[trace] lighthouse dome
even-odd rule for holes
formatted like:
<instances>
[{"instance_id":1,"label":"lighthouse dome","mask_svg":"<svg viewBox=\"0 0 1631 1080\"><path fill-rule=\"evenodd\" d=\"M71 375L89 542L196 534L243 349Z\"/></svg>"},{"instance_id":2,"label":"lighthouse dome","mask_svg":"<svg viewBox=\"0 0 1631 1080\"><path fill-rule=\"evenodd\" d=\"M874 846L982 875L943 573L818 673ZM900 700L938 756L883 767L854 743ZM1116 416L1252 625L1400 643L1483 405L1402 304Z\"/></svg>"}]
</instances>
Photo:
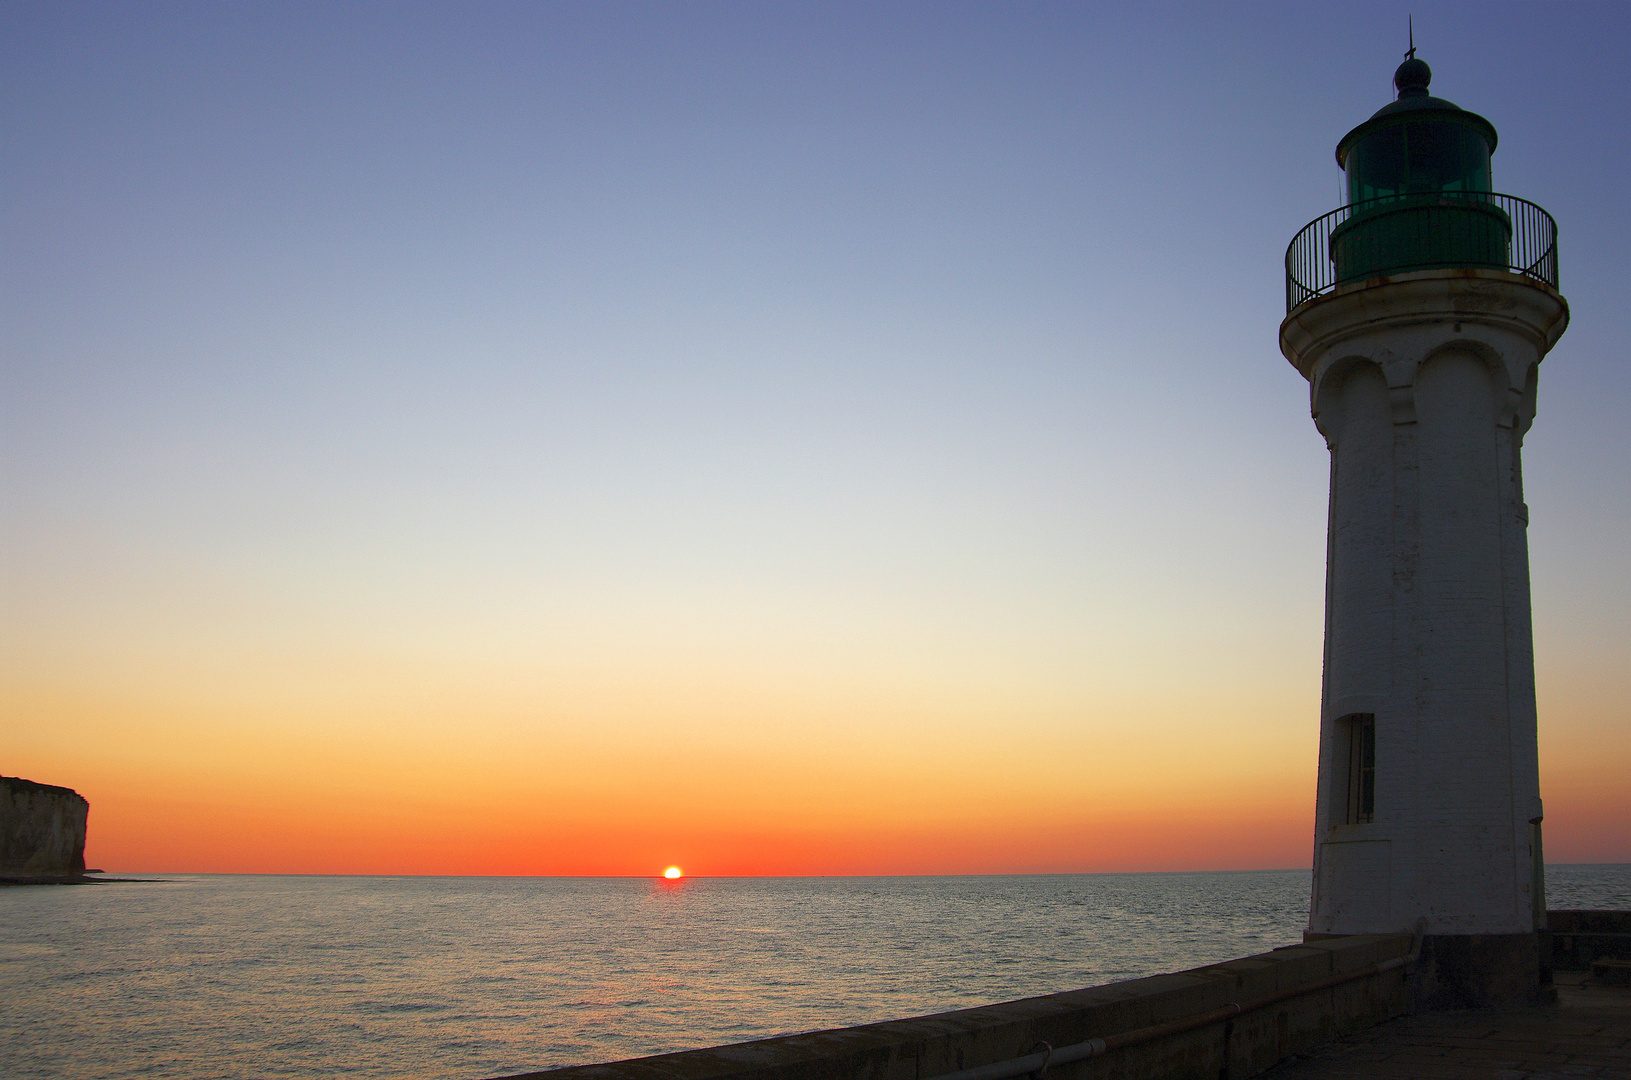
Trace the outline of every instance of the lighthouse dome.
<instances>
[{"instance_id":1,"label":"lighthouse dome","mask_svg":"<svg viewBox=\"0 0 1631 1080\"><path fill-rule=\"evenodd\" d=\"M1346 171L1349 204L1376 198L1492 190L1490 160L1498 139L1494 126L1487 120L1427 91L1433 74L1427 63L1412 56L1399 66L1393 80L1399 96L1348 133L1336 147L1337 164Z\"/></svg>"}]
</instances>

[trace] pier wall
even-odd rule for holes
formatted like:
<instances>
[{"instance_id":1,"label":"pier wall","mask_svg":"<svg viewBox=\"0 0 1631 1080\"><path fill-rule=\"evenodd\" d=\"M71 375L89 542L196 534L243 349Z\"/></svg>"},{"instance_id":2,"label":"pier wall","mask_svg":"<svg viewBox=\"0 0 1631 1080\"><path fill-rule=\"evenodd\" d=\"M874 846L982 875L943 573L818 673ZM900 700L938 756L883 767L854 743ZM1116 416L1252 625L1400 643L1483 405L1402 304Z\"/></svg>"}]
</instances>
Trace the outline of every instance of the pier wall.
<instances>
[{"instance_id":1,"label":"pier wall","mask_svg":"<svg viewBox=\"0 0 1631 1080\"><path fill-rule=\"evenodd\" d=\"M47 878L79 875L85 871L84 852L88 811L88 801L70 788L41 784L16 777L0 777L0 878Z\"/></svg>"},{"instance_id":2,"label":"pier wall","mask_svg":"<svg viewBox=\"0 0 1631 1080\"><path fill-rule=\"evenodd\" d=\"M1594 961L1601 959L1631 960L1631 910L1550 910L1547 917L1548 930L1543 933L1550 942L1552 967L1559 971L1581 971L1590 969Z\"/></svg>"},{"instance_id":3,"label":"pier wall","mask_svg":"<svg viewBox=\"0 0 1631 1080\"><path fill-rule=\"evenodd\" d=\"M647 1057L518 1075L553 1080L929 1080L972 1069L1100 1040L1133 1040L1075 1062L1049 1060L1046 1080L1169 1080L1253 1077L1286 1057L1408 1011L1405 958L1413 948L1410 935L1366 935L1306 943L1198 969L1027 999L907 1019ZM1214 1013L1231 1013L1238 1004L1244 1011L1184 1030L1164 1034L1147 1030L1168 1025L1179 1028Z\"/></svg>"}]
</instances>

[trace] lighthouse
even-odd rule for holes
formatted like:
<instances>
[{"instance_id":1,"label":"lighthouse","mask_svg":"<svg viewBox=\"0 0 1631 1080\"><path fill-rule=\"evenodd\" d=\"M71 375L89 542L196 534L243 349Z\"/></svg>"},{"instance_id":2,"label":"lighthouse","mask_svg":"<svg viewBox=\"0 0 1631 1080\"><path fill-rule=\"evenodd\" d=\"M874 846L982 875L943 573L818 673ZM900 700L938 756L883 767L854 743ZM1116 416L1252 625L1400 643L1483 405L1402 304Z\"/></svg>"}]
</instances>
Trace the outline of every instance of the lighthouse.
<instances>
[{"instance_id":1,"label":"lighthouse","mask_svg":"<svg viewBox=\"0 0 1631 1080\"><path fill-rule=\"evenodd\" d=\"M1423 935L1418 991L1427 1005L1532 1000L1540 990L1545 909L1529 578L1520 448L1534 417L1539 364L1567 327L1570 311L1559 290L1555 221L1535 203L1494 191L1490 166L1498 135L1490 121L1429 93L1431 70L1412 50L1394 76L1397 98L1341 138L1335 157L1346 178L1347 204L1305 226L1287 249L1287 314L1280 328L1281 351L1309 383L1312 417L1330 453L1325 632L1310 937L1405 932Z\"/></svg>"}]
</instances>

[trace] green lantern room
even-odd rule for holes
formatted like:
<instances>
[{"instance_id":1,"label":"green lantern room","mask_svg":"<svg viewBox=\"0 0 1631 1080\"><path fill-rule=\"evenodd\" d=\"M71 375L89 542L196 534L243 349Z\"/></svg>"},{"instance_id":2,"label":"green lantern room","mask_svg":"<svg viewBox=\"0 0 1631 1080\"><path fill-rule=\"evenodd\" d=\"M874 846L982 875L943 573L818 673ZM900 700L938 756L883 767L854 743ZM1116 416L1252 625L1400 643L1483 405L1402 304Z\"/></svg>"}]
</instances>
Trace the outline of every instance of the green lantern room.
<instances>
[{"instance_id":1,"label":"green lantern room","mask_svg":"<svg viewBox=\"0 0 1631 1080\"><path fill-rule=\"evenodd\" d=\"M1400 65L1393 79L1399 98L1344 136L1336 151L1337 164L1346 173L1348 201L1351 206L1374 199L1492 191L1490 158L1497 144L1497 133L1490 122L1443 99L1427 94L1432 72L1425 62L1412 57Z\"/></svg>"},{"instance_id":2,"label":"green lantern room","mask_svg":"<svg viewBox=\"0 0 1631 1080\"><path fill-rule=\"evenodd\" d=\"M1417 271L1463 268L1516 272L1556 288L1555 222L1538 205L1493 191L1491 160L1498 132L1488 120L1428 92L1432 71L1412 51L1393 76L1398 98L1346 134L1336 148L1336 159L1345 176L1346 205L1308 224L1287 251L1287 308L1291 308L1336 288Z\"/></svg>"},{"instance_id":3,"label":"green lantern room","mask_svg":"<svg viewBox=\"0 0 1631 1080\"><path fill-rule=\"evenodd\" d=\"M1506 268L1513 227L1509 215L1487 197L1492 190L1490 159L1498 138L1492 123L1426 91L1432 75L1425 61L1412 57L1399 66L1394 79L1399 98L1346 135L1336 150L1338 165L1345 171L1350 218L1332 231L1330 248L1338 283L1413 270L1464 266Z\"/></svg>"}]
</instances>

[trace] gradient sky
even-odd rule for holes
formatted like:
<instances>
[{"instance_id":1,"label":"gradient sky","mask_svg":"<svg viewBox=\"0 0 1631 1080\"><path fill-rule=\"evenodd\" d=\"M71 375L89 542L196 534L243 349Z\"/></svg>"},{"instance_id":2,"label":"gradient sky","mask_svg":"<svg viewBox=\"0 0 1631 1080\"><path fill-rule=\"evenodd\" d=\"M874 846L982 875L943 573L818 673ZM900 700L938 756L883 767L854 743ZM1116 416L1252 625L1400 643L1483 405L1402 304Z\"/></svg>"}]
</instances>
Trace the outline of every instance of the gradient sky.
<instances>
[{"instance_id":1,"label":"gradient sky","mask_svg":"<svg viewBox=\"0 0 1631 1080\"><path fill-rule=\"evenodd\" d=\"M1340 200L1335 142L1389 99L1410 12L1438 94L1489 117L1500 131L1494 184L1555 214L1572 327L1546 362L1526 458L1548 855L1555 861L1631 861L1631 370L1630 9L1627 5L477 4L28 4L0 3L0 451L3 455L0 772L75 787L92 801L89 861L115 870L550 874L967 873L1308 866L1312 843L1328 456L1309 418L1306 384L1277 352L1286 243Z\"/></svg>"}]
</instances>

